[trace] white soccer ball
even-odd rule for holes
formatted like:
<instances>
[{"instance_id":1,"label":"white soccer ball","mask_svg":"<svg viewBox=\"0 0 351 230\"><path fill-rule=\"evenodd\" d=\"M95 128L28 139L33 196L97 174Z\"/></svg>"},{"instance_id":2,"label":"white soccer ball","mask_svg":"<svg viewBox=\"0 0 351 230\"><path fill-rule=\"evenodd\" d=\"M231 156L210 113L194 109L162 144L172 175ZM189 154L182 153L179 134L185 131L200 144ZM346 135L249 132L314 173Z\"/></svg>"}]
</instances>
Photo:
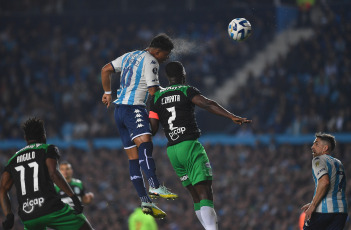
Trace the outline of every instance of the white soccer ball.
<instances>
[{"instance_id":1,"label":"white soccer ball","mask_svg":"<svg viewBox=\"0 0 351 230\"><path fill-rule=\"evenodd\" d=\"M251 34L251 25L249 21L247 19L243 18L235 18L229 23L228 28L228 33L231 38L236 41L242 41L249 37Z\"/></svg>"}]
</instances>

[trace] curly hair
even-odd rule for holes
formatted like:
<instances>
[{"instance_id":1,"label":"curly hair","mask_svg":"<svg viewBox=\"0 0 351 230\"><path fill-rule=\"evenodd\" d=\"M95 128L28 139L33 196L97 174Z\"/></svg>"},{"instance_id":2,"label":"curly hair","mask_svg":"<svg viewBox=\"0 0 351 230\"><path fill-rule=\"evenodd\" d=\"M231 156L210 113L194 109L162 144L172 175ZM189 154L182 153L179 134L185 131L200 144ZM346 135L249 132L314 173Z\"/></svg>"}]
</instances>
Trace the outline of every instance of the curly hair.
<instances>
[{"instance_id":1,"label":"curly hair","mask_svg":"<svg viewBox=\"0 0 351 230\"><path fill-rule=\"evenodd\" d=\"M38 118L34 117L33 118L29 118L27 121L26 120L22 126L26 139L26 140L41 141L46 136L46 132L44 126L44 121Z\"/></svg>"}]
</instances>

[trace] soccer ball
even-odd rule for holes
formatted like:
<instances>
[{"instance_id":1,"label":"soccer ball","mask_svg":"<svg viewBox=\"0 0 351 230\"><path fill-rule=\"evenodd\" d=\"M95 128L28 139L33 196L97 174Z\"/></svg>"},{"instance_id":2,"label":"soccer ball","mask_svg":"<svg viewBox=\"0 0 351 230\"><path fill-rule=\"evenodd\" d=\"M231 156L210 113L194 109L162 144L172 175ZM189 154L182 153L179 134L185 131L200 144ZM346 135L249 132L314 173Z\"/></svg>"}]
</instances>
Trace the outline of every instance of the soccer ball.
<instances>
[{"instance_id":1,"label":"soccer ball","mask_svg":"<svg viewBox=\"0 0 351 230\"><path fill-rule=\"evenodd\" d=\"M251 25L249 21L247 19L243 18L235 18L229 23L228 28L228 33L231 38L236 41L242 41L249 37L251 34Z\"/></svg>"}]
</instances>

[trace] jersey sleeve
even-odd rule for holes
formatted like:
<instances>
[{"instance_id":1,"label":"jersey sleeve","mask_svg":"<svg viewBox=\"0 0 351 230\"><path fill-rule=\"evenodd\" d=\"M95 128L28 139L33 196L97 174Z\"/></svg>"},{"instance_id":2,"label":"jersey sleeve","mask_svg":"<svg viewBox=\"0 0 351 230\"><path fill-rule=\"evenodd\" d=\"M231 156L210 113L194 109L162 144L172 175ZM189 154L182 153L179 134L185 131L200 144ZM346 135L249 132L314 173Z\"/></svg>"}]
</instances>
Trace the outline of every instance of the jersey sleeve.
<instances>
[{"instance_id":1,"label":"jersey sleeve","mask_svg":"<svg viewBox=\"0 0 351 230\"><path fill-rule=\"evenodd\" d=\"M153 118L159 120L159 118L158 113L154 102L154 98L153 96L151 101L150 99L150 105L149 118Z\"/></svg>"},{"instance_id":2,"label":"jersey sleeve","mask_svg":"<svg viewBox=\"0 0 351 230\"><path fill-rule=\"evenodd\" d=\"M60 155L59 150L56 146L52 145L49 145L47 149L46 156L46 158L50 158L58 160L60 159Z\"/></svg>"},{"instance_id":3,"label":"jersey sleeve","mask_svg":"<svg viewBox=\"0 0 351 230\"><path fill-rule=\"evenodd\" d=\"M113 68L116 73L119 72L123 71L122 70L122 62L125 55L123 55L119 57L114 60L109 64L111 64Z\"/></svg>"},{"instance_id":4,"label":"jersey sleeve","mask_svg":"<svg viewBox=\"0 0 351 230\"><path fill-rule=\"evenodd\" d=\"M197 88L190 86L187 90L187 96L189 100L192 100L193 97L197 95L201 95L201 93Z\"/></svg>"},{"instance_id":5,"label":"jersey sleeve","mask_svg":"<svg viewBox=\"0 0 351 230\"><path fill-rule=\"evenodd\" d=\"M319 157L314 157L312 161L312 168L313 172L317 179L318 180L324 175L328 173L328 168L326 163L325 160Z\"/></svg>"},{"instance_id":6,"label":"jersey sleeve","mask_svg":"<svg viewBox=\"0 0 351 230\"><path fill-rule=\"evenodd\" d=\"M159 65L156 59L153 57L146 56L145 58L144 69L144 74L146 82L148 88L155 86L160 86L158 73L159 69Z\"/></svg>"}]
</instances>

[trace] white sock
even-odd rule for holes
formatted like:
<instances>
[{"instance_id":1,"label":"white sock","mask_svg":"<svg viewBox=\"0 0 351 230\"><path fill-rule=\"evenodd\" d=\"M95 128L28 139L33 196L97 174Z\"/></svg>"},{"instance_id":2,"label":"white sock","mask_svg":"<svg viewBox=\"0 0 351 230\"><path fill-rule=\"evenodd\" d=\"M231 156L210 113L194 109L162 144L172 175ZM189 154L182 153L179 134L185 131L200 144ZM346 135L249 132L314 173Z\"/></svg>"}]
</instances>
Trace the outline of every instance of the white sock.
<instances>
[{"instance_id":1,"label":"white sock","mask_svg":"<svg viewBox=\"0 0 351 230\"><path fill-rule=\"evenodd\" d=\"M215 212L214 208L207 206L202 206L200 210L201 212L201 216L204 223L204 226L206 230L218 230L218 225L216 212Z\"/></svg>"},{"instance_id":2,"label":"white sock","mask_svg":"<svg viewBox=\"0 0 351 230\"><path fill-rule=\"evenodd\" d=\"M198 211L195 211L197 217L204 228L206 228L206 227L202 218L201 214L201 210L196 210Z\"/></svg>"}]
</instances>

